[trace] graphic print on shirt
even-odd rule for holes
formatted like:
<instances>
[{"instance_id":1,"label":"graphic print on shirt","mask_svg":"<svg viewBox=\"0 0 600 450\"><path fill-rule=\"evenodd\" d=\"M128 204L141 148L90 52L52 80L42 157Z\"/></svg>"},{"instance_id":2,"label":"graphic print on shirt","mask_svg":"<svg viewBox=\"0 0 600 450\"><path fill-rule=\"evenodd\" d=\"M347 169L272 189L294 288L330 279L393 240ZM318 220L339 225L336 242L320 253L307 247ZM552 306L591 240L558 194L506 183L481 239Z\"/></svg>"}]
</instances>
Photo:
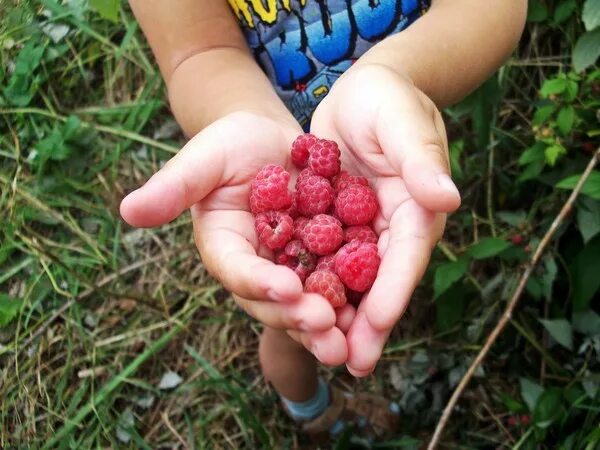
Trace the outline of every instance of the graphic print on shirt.
<instances>
[{"instance_id":1,"label":"graphic print on shirt","mask_svg":"<svg viewBox=\"0 0 600 450\"><path fill-rule=\"evenodd\" d=\"M227 0L242 26L249 45L256 59L271 80L278 93L300 124L307 127L318 103L323 99L339 76L351 66L353 62L372 46L387 36L403 30L424 13L429 6L429 0Z\"/></svg>"}]
</instances>

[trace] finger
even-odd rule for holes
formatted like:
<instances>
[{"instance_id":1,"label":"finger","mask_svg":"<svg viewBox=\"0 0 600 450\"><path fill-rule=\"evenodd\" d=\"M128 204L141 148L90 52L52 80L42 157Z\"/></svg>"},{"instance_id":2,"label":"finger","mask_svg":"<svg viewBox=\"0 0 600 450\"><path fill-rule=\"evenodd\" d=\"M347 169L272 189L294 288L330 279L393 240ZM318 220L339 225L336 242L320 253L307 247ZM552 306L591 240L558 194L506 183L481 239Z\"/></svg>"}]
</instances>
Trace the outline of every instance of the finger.
<instances>
[{"instance_id":1,"label":"finger","mask_svg":"<svg viewBox=\"0 0 600 450\"><path fill-rule=\"evenodd\" d=\"M373 328L369 322L365 312L359 311L351 327L346 336L348 347L348 357L346 364L348 370L354 377L364 377L371 374L380 358L385 344L391 330L380 331Z\"/></svg>"},{"instance_id":2,"label":"finger","mask_svg":"<svg viewBox=\"0 0 600 450\"><path fill-rule=\"evenodd\" d=\"M335 309L336 318L336 327L340 329L343 333L347 333L353 321L356 314L355 308L350 304L346 303L346 304L339 308Z\"/></svg>"},{"instance_id":3,"label":"finger","mask_svg":"<svg viewBox=\"0 0 600 450\"><path fill-rule=\"evenodd\" d=\"M387 330L393 327L405 311L414 290L424 274L433 248L441 236L445 222L445 216L425 209L411 200L402 204L392 216L387 241L387 245L383 254L377 277L368 295L363 301L362 307L371 325L377 330Z\"/></svg>"},{"instance_id":4,"label":"finger","mask_svg":"<svg viewBox=\"0 0 600 450\"><path fill-rule=\"evenodd\" d=\"M289 335L298 342L299 342L319 360L323 364L329 366L339 366L345 362L348 354L348 350L345 337L341 330L335 327L329 330L320 332L308 332L288 331Z\"/></svg>"},{"instance_id":5,"label":"finger","mask_svg":"<svg viewBox=\"0 0 600 450\"><path fill-rule=\"evenodd\" d=\"M239 306L251 316L260 322L272 328L288 330L311 331L325 331L334 327L336 320L336 316L334 310L328 302L320 296L315 294L303 294L300 299L292 303L281 303L265 301L250 300L242 298L236 295L234 297Z\"/></svg>"},{"instance_id":6,"label":"finger","mask_svg":"<svg viewBox=\"0 0 600 450\"><path fill-rule=\"evenodd\" d=\"M194 230L194 237L206 268L212 274L230 291L244 298L257 299L269 299L275 301L296 301L302 294L303 288L299 277L288 267L275 264L271 261L257 256L255 249L258 245L254 229L254 221L250 212L238 211L203 211L195 207L192 211Z\"/></svg>"}]
</instances>

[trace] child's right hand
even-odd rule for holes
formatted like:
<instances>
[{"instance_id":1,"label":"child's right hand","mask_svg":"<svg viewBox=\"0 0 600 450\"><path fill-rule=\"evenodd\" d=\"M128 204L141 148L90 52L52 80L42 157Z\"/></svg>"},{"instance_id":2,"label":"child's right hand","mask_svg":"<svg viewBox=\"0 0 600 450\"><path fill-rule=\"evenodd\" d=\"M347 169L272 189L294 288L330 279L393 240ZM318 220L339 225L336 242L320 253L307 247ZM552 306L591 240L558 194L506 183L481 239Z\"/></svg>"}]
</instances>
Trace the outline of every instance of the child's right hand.
<instances>
[{"instance_id":1,"label":"child's right hand","mask_svg":"<svg viewBox=\"0 0 600 450\"><path fill-rule=\"evenodd\" d=\"M258 242L254 228L254 219L249 210L248 199L250 183L260 168L270 163L280 164L289 170L294 170L288 155L291 142L302 132L299 126L276 121L253 113L237 112L216 121L190 140L178 154L174 157L143 186L126 197L121 204L121 214L125 221L134 227L153 227L172 221L187 209L191 209L195 241L205 267L231 292L238 305L254 318L270 327L287 330L290 335L300 342L324 364L337 365L344 363L347 357L346 339L342 331L336 327L336 314L328 301L319 295L303 293L301 281L290 268L272 263L269 251ZM354 315L350 310L344 314Z\"/></svg>"}]
</instances>

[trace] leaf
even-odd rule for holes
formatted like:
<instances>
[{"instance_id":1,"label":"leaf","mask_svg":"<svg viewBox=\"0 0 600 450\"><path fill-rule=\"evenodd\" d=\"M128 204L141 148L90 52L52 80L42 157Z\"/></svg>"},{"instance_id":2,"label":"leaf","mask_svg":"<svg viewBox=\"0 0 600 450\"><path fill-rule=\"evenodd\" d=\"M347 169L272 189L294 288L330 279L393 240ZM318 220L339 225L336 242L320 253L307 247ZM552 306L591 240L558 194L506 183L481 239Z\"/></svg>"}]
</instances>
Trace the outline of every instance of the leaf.
<instances>
[{"instance_id":1,"label":"leaf","mask_svg":"<svg viewBox=\"0 0 600 450\"><path fill-rule=\"evenodd\" d=\"M508 248L511 244L505 240L498 238L490 237L479 240L480 241L469 248L468 252L473 258L478 259L483 259L495 256L504 250Z\"/></svg>"},{"instance_id":2,"label":"leaf","mask_svg":"<svg viewBox=\"0 0 600 450\"><path fill-rule=\"evenodd\" d=\"M556 263L552 257L546 257L544 260L545 271L542 277L543 292L546 299L550 301L552 297L552 287L557 274L558 269Z\"/></svg>"},{"instance_id":3,"label":"leaf","mask_svg":"<svg viewBox=\"0 0 600 450\"><path fill-rule=\"evenodd\" d=\"M577 254L569 265L569 270L571 277L572 287L573 305L574 311L579 311L587 308L591 299L600 287L600 276L598 276L598 270L600 258L600 234L594 238Z\"/></svg>"},{"instance_id":4,"label":"leaf","mask_svg":"<svg viewBox=\"0 0 600 450\"><path fill-rule=\"evenodd\" d=\"M533 412L540 396L541 396L544 391L544 388L538 384L526 378L521 378L519 379L521 391L521 396L527 405L529 411Z\"/></svg>"},{"instance_id":5,"label":"leaf","mask_svg":"<svg viewBox=\"0 0 600 450\"><path fill-rule=\"evenodd\" d=\"M581 192L595 199L600 199L600 171L594 170L590 175L583 185ZM558 182L555 186L560 189L568 189L572 190L577 184L577 183L581 177L581 174L568 177Z\"/></svg>"},{"instance_id":6,"label":"leaf","mask_svg":"<svg viewBox=\"0 0 600 450\"><path fill-rule=\"evenodd\" d=\"M556 341L567 349L572 350L573 344L573 337L572 326L567 320L563 319L550 320L538 319L542 324L555 341Z\"/></svg>"},{"instance_id":7,"label":"leaf","mask_svg":"<svg viewBox=\"0 0 600 450\"><path fill-rule=\"evenodd\" d=\"M589 337L600 335L600 316L594 310L590 309L585 310L576 312L573 314L572 323L574 330Z\"/></svg>"},{"instance_id":8,"label":"leaf","mask_svg":"<svg viewBox=\"0 0 600 450\"><path fill-rule=\"evenodd\" d=\"M545 390L539 398L536 404L533 415L534 423L541 428L546 428L559 419L563 411L561 397L561 391L556 388L551 388L546 390Z\"/></svg>"},{"instance_id":9,"label":"leaf","mask_svg":"<svg viewBox=\"0 0 600 450\"><path fill-rule=\"evenodd\" d=\"M172 371L167 371L169 372L164 373L159 384L159 389L172 389L178 386L183 380L178 374Z\"/></svg>"},{"instance_id":10,"label":"leaf","mask_svg":"<svg viewBox=\"0 0 600 450\"><path fill-rule=\"evenodd\" d=\"M553 104L548 104L550 105L546 105L538 107L535 112L532 121L533 125L541 126L552 116L557 109L557 106Z\"/></svg>"},{"instance_id":11,"label":"leaf","mask_svg":"<svg viewBox=\"0 0 600 450\"><path fill-rule=\"evenodd\" d=\"M554 144L546 148L544 152L545 157L546 161L550 166L554 166L559 157L566 154L566 150L562 145L558 144Z\"/></svg>"},{"instance_id":12,"label":"leaf","mask_svg":"<svg viewBox=\"0 0 600 450\"><path fill-rule=\"evenodd\" d=\"M34 40L30 40L21 50L15 61L15 67L10 79L3 93L10 104L17 106L27 106L31 101L37 90L38 85L38 81L35 75L35 72L40 63L45 50L45 45L36 46Z\"/></svg>"},{"instance_id":13,"label":"leaf","mask_svg":"<svg viewBox=\"0 0 600 450\"><path fill-rule=\"evenodd\" d=\"M589 198L583 197L579 202L577 210L577 223L585 244L586 244L596 235L600 232L600 201L594 200Z\"/></svg>"},{"instance_id":14,"label":"leaf","mask_svg":"<svg viewBox=\"0 0 600 450\"><path fill-rule=\"evenodd\" d=\"M465 290L460 284L456 284L450 288L436 300L436 326L439 331L446 331L450 329L462 319L465 306Z\"/></svg>"},{"instance_id":15,"label":"leaf","mask_svg":"<svg viewBox=\"0 0 600 450\"><path fill-rule=\"evenodd\" d=\"M495 214L500 220L514 227L518 227L524 224L527 219L527 215L525 211L520 210L518 211L499 211Z\"/></svg>"},{"instance_id":16,"label":"leaf","mask_svg":"<svg viewBox=\"0 0 600 450\"><path fill-rule=\"evenodd\" d=\"M517 179L518 182L523 182L532 179L536 178L542 171L544 167L545 163L542 159L542 161L537 161L530 164L526 166Z\"/></svg>"},{"instance_id":17,"label":"leaf","mask_svg":"<svg viewBox=\"0 0 600 450\"><path fill-rule=\"evenodd\" d=\"M594 64L600 55L600 28L596 28L595 30L587 32L580 36L574 48L572 56L572 61L575 72L581 72Z\"/></svg>"},{"instance_id":18,"label":"leaf","mask_svg":"<svg viewBox=\"0 0 600 450\"><path fill-rule=\"evenodd\" d=\"M436 299L447 290L466 273L468 267L468 263L466 259L459 259L459 260L441 265L436 269L434 279L434 299Z\"/></svg>"},{"instance_id":19,"label":"leaf","mask_svg":"<svg viewBox=\"0 0 600 450\"><path fill-rule=\"evenodd\" d=\"M542 285L538 279L534 277L530 277L527 281L526 286L527 291L535 300L539 300L541 298L542 294Z\"/></svg>"},{"instance_id":20,"label":"leaf","mask_svg":"<svg viewBox=\"0 0 600 450\"><path fill-rule=\"evenodd\" d=\"M529 0L527 19L528 22L532 22L534 23L543 21L547 19L549 14L547 9L545 5L538 0Z\"/></svg>"},{"instance_id":21,"label":"leaf","mask_svg":"<svg viewBox=\"0 0 600 450\"><path fill-rule=\"evenodd\" d=\"M566 88L564 93L563 94L563 98L568 102L572 102L577 96L577 92L578 94L579 87L577 82L573 80L568 80L567 83L567 88Z\"/></svg>"},{"instance_id":22,"label":"leaf","mask_svg":"<svg viewBox=\"0 0 600 450\"><path fill-rule=\"evenodd\" d=\"M540 88L540 93L542 97L547 98L553 94L559 94L565 91L567 87L567 80L563 77L559 77L561 78L548 79L544 82L541 89Z\"/></svg>"},{"instance_id":23,"label":"leaf","mask_svg":"<svg viewBox=\"0 0 600 450\"><path fill-rule=\"evenodd\" d=\"M22 307L23 303L23 299L16 299L0 292L0 327L3 327L9 324L18 314Z\"/></svg>"},{"instance_id":24,"label":"leaf","mask_svg":"<svg viewBox=\"0 0 600 450\"><path fill-rule=\"evenodd\" d=\"M560 109L556 122L559 129L563 135L567 135L571 130L573 126L575 119L575 111L572 105L568 105Z\"/></svg>"},{"instance_id":25,"label":"leaf","mask_svg":"<svg viewBox=\"0 0 600 450\"><path fill-rule=\"evenodd\" d=\"M544 155L544 151L547 146L544 142L537 141L534 145L525 150L521 155L518 161L519 165L523 165L538 161L542 161L545 159Z\"/></svg>"},{"instance_id":26,"label":"leaf","mask_svg":"<svg viewBox=\"0 0 600 450\"><path fill-rule=\"evenodd\" d=\"M600 0L586 0L586 1L583 7L582 15L582 19L584 23L585 27L587 31L591 31L600 25Z\"/></svg>"},{"instance_id":27,"label":"leaf","mask_svg":"<svg viewBox=\"0 0 600 450\"><path fill-rule=\"evenodd\" d=\"M102 17L116 23L119 17L118 18L120 4L120 0L90 0L90 4L100 15Z\"/></svg>"},{"instance_id":28,"label":"leaf","mask_svg":"<svg viewBox=\"0 0 600 450\"><path fill-rule=\"evenodd\" d=\"M559 4L555 10L553 19L556 24L560 24L570 17L577 7L576 0L568 0Z\"/></svg>"},{"instance_id":29,"label":"leaf","mask_svg":"<svg viewBox=\"0 0 600 450\"><path fill-rule=\"evenodd\" d=\"M461 141L454 141L450 143L449 148L449 156L451 168L452 177L459 181L464 179L464 173L460 159L462 153L464 149L464 143L461 139Z\"/></svg>"}]
</instances>

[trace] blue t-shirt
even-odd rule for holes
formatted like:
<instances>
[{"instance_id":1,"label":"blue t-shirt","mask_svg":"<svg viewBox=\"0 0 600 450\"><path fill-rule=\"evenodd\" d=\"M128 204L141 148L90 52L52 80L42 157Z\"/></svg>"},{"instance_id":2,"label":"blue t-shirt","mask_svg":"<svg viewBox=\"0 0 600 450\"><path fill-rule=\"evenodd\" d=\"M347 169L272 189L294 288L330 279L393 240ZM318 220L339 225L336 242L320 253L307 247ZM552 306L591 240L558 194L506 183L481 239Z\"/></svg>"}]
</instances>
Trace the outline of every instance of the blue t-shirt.
<instances>
[{"instance_id":1,"label":"blue t-shirt","mask_svg":"<svg viewBox=\"0 0 600 450\"><path fill-rule=\"evenodd\" d=\"M351 64L371 47L387 36L405 29L428 9L431 0L228 0L243 29L248 43L256 59L270 79L279 95L301 125L307 126L316 107L328 92L336 80Z\"/></svg>"}]
</instances>

